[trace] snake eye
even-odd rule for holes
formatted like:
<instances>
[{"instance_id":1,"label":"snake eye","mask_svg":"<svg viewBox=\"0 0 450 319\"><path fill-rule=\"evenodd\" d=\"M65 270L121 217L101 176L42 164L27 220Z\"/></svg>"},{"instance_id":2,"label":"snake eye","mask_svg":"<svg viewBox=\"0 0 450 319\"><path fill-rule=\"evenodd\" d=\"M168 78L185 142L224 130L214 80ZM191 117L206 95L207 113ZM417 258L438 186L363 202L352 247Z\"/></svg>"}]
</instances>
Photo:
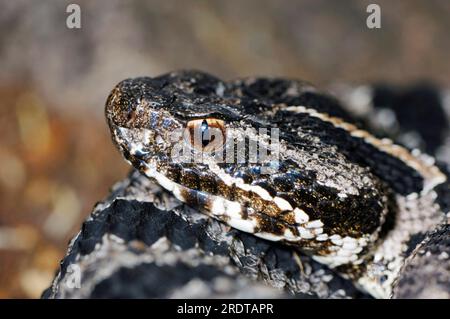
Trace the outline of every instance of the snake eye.
<instances>
[{"instance_id":1,"label":"snake eye","mask_svg":"<svg viewBox=\"0 0 450 319\"><path fill-rule=\"evenodd\" d=\"M188 122L184 133L185 139L192 146L196 149L203 152L210 152L217 151L221 150L225 142L225 125L224 121L212 118L205 119L201 119L193 120Z\"/></svg>"}]
</instances>

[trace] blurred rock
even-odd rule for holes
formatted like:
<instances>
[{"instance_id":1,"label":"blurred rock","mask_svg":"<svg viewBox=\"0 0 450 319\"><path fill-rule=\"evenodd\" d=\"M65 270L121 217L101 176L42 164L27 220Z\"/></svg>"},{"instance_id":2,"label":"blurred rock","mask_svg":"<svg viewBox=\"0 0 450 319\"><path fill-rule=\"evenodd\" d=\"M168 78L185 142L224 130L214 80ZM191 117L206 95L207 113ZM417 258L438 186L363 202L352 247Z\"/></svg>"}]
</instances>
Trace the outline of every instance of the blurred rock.
<instances>
[{"instance_id":1,"label":"blurred rock","mask_svg":"<svg viewBox=\"0 0 450 319\"><path fill-rule=\"evenodd\" d=\"M251 75L284 76L306 79L320 85L336 82L364 82L378 80L403 83L422 78L429 78L450 87L448 55L450 43L448 18L450 14L450 1L423 1L418 0L398 1L381 0L377 1L381 8L381 28L371 30L366 27L367 6L371 1L353 1L305 0L301 1L279 0L220 1L190 0L182 2L154 0L140 1L100 0L96 1L80 0L75 2L81 6L81 29L67 29L66 24L66 6L71 2L48 0L36 2L31 0L1 1L0 22L0 82L31 83L56 107L62 108L66 112L77 112L80 108L101 115L101 109L95 106L102 105L110 88L124 78L142 75L154 75L177 69L192 68L202 69L224 78L231 78Z\"/></svg>"}]
</instances>

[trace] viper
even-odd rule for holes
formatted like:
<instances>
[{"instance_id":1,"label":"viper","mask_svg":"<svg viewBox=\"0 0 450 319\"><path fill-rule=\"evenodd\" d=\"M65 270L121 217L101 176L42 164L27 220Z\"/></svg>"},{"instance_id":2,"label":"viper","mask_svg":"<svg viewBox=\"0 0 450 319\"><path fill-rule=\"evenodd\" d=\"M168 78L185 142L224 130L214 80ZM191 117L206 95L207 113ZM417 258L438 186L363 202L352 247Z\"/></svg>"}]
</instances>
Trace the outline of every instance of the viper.
<instances>
[{"instance_id":1,"label":"viper","mask_svg":"<svg viewBox=\"0 0 450 319\"><path fill-rule=\"evenodd\" d=\"M447 170L432 158L417 149L411 150L371 131L366 123L354 117L334 98L321 92L310 84L302 81L273 78L252 78L224 81L205 73L196 71L178 71L155 77L141 77L122 81L112 91L107 100L105 112L113 141L128 162L146 176L153 179L180 201L239 230L267 240L290 246L326 265L375 297L387 298L392 295L393 289L406 260L427 240L430 233L449 222L449 180Z\"/></svg>"}]
</instances>

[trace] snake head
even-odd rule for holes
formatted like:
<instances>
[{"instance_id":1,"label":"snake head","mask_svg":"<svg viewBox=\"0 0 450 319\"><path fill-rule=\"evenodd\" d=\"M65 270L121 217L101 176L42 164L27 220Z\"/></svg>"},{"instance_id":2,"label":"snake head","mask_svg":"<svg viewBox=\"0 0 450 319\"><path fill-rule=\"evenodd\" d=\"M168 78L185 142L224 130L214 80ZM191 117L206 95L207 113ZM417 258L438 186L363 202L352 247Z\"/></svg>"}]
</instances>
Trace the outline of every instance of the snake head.
<instances>
[{"instance_id":1,"label":"snake head","mask_svg":"<svg viewBox=\"0 0 450 319\"><path fill-rule=\"evenodd\" d=\"M107 100L105 110L106 116L114 141L127 159L134 165L151 162L158 165L165 163L183 163L185 167L194 167L188 163L195 159L197 168L202 166L200 159L217 161L220 155L224 159L227 143L230 136L232 141L238 140L242 141L249 138L249 131L262 126L261 122L242 115L238 100L220 98L220 94L226 90L226 85L215 78L199 72L191 71L190 72L174 73L156 78L144 77L124 80L113 89ZM233 141L228 146L234 147ZM249 159L241 158L244 162Z\"/></svg>"},{"instance_id":2,"label":"snake head","mask_svg":"<svg viewBox=\"0 0 450 319\"><path fill-rule=\"evenodd\" d=\"M204 73L189 71L166 74L157 78L143 77L122 81L113 90L107 100L105 112L114 142L127 160L145 175L156 180L160 185L180 200L233 227L269 240L287 242L323 259L321 261L334 266L358 260L379 232L383 216L387 211L386 191L380 181L365 168L352 162L314 133L330 129L330 123L307 115L304 127L297 124L302 117L291 110L259 97L241 92L249 85L240 83L224 82ZM312 132L308 125L316 129ZM348 242L344 248L344 239Z\"/></svg>"}]
</instances>

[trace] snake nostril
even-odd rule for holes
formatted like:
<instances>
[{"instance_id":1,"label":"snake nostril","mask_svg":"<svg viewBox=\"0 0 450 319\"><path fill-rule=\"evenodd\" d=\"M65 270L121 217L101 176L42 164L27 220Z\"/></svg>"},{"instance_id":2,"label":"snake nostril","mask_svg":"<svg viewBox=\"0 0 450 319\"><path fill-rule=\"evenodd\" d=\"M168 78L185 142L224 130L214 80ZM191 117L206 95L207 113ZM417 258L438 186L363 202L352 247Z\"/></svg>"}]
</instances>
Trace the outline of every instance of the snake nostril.
<instances>
[{"instance_id":1,"label":"snake nostril","mask_svg":"<svg viewBox=\"0 0 450 319\"><path fill-rule=\"evenodd\" d=\"M150 124L151 118L151 111L161 104L164 104L165 100L155 101L155 97L152 93L145 90L152 80L151 78L138 78L125 80L117 84L108 97L105 106L105 113L107 118L110 123L121 127L132 128L146 128Z\"/></svg>"}]
</instances>

